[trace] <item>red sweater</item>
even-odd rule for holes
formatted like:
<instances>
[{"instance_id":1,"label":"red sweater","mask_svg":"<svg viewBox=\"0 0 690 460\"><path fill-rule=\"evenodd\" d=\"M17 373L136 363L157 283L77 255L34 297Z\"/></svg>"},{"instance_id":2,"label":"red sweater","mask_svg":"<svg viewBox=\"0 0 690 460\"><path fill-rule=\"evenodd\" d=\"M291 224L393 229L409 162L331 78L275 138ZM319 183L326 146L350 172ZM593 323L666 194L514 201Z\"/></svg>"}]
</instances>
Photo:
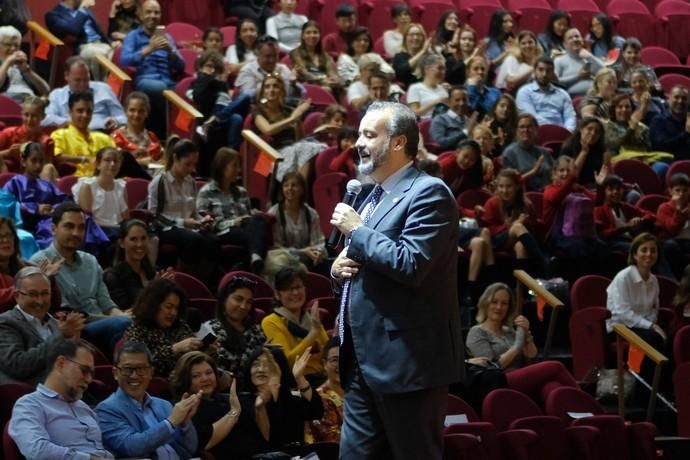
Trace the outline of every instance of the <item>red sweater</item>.
<instances>
[{"instance_id":1,"label":"red sweater","mask_svg":"<svg viewBox=\"0 0 690 460\"><path fill-rule=\"evenodd\" d=\"M501 199L496 196L493 196L488 199L484 206L484 214L482 218L483 223L489 228L491 234L494 235L509 228L509 224L504 217L501 205ZM526 207L525 211L529 216L525 224L529 231L533 234L537 220L534 207L529 200L525 200Z\"/></svg>"},{"instance_id":2,"label":"red sweater","mask_svg":"<svg viewBox=\"0 0 690 460\"><path fill-rule=\"evenodd\" d=\"M676 237L683 228L688 219L688 215L677 209L673 201L670 200L660 205L657 211L657 225L661 232L661 237L667 239Z\"/></svg>"},{"instance_id":3,"label":"red sweater","mask_svg":"<svg viewBox=\"0 0 690 460\"><path fill-rule=\"evenodd\" d=\"M619 236L621 230L616 227L612 207L608 204L604 203L603 205L594 208L594 218L598 235L603 239L606 240ZM618 207L627 221L637 217L647 220L654 220L654 216L647 212L634 207L627 203L621 202Z\"/></svg>"},{"instance_id":4,"label":"red sweater","mask_svg":"<svg viewBox=\"0 0 690 460\"><path fill-rule=\"evenodd\" d=\"M572 177L560 184L550 184L545 187L543 193L544 197L543 202L543 217L544 225L547 230L547 234L550 234L563 201L569 193L578 192L583 193L593 200L596 200L596 194L576 183L576 178Z\"/></svg>"}]
</instances>

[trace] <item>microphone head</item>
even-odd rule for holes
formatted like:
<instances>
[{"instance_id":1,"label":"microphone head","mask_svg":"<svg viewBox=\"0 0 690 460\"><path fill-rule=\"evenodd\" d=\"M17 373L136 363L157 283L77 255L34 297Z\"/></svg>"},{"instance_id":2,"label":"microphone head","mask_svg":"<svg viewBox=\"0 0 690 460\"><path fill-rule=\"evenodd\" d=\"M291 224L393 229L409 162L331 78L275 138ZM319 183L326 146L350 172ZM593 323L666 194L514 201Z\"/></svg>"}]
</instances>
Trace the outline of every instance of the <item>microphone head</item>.
<instances>
[{"instance_id":1,"label":"microphone head","mask_svg":"<svg viewBox=\"0 0 690 460\"><path fill-rule=\"evenodd\" d=\"M362 186L361 182L359 180L353 179L347 182L346 187L347 193L351 193L352 194L357 195L361 192Z\"/></svg>"}]
</instances>

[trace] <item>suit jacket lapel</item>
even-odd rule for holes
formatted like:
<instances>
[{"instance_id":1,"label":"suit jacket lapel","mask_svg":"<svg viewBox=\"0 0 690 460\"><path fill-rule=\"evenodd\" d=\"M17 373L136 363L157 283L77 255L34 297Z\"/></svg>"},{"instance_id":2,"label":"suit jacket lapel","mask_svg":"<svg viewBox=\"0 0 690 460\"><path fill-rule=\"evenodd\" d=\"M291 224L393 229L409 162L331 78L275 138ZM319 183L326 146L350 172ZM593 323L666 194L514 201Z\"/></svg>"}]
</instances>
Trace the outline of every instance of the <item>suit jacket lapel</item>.
<instances>
[{"instance_id":1,"label":"suit jacket lapel","mask_svg":"<svg viewBox=\"0 0 690 460\"><path fill-rule=\"evenodd\" d=\"M14 308L11 312L17 321L20 321L28 331L29 331L42 343L43 339L35 328L18 309Z\"/></svg>"},{"instance_id":2,"label":"suit jacket lapel","mask_svg":"<svg viewBox=\"0 0 690 460\"><path fill-rule=\"evenodd\" d=\"M369 222L369 227L376 228L384 217L396 206L401 202L405 194L412 186L414 182L421 172L413 165L413 166L409 168L390 192L391 193L385 193L382 200L374 212Z\"/></svg>"}]
</instances>

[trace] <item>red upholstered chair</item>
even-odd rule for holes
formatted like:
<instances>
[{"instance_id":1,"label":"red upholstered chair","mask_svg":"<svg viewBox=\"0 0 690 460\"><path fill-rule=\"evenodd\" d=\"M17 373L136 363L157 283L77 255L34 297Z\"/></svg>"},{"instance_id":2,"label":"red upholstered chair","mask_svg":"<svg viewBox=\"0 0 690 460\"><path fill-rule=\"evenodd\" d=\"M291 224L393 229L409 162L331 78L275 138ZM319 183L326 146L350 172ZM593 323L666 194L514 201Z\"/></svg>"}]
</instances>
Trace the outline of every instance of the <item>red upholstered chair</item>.
<instances>
[{"instance_id":1,"label":"red upholstered chair","mask_svg":"<svg viewBox=\"0 0 690 460\"><path fill-rule=\"evenodd\" d=\"M571 133L565 128L559 125L547 124L543 124L538 127L538 136L539 142L543 144L549 142L557 141L559 142L563 142L569 137Z\"/></svg>"},{"instance_id":2,"label":"red upholstered chair","mask_svg":"<svg viewBox=\"0 0 690 460\"><path fill-rule=\"evenodd\" d=\"M340 202L343 196L348 178L344 173L332 173L332 172L317 176L314 182L312 190L312 195L314 199L314 206L320 218L320 224L324 235L329 235L331 231L330 217L336 204Z\"/></svg>"},{"instance_id":3,"label":"red upholstered chair","mask_svg":"<svg viewBox=\"0 0 690 460\"><path fill-rule=\"evenodd\" d=\"M335 172L330 169L330 163L340 152L337 147L330 147L325 150L321 152L316 156L315 165L315 174L317 177L321 175L330 173Z\"/></svg>"},{"instance_id":4,"label":"red upholstered chair","mask_svg":"<svg viewBox=\"0 0 690 460\"><path fill-rule=\"evenodd\" d=\"M312 272L306 272L306 285L307 301L315 298L328 297L333 295L330 279L320 274Z\"/></svg>"},{"instance_id":5,"label":"red upholstered chair","mask_svg":"<svg viewBox=\"0 0 690 460\"><path fill-rule=\"evenodd\" d=\"M317 20L321 29L322 38L332 32L336 32L337 28L335 24L335 11L338 5L343 4L351 4L357 12L359 8L359 4L357 0L348 0L336 1L336 2L328 0L312 0L312 5L309 16L312 19ZM364 18L360 16L357 20L364 25ZM302 2L298 2L299 6Z\"/></svg>"},{"instance_id":6,"label":"red upholstered chair","mask_svg":"<svg viewBox=\"0 0 690 460\"><path fill-rule=\"evenodd\" d=\"M226 48L234 44L235 44L236 28L235 26L225 26L220 28L220 30L223 35L223 48Z\"/></svg>"},{"instance_id":7,"label":"red upholstered chair","mask_svg":"<svg viewBox=\"0 0 690 460\"><path fill-rule=\"evenodd\" d=\"M663 203L669 200L669 196L658 194L646 194L641 197L635 204L636 208L650 212L656 215L659 206Z\"/></svg>"},{"instance_id":8,"label":"red upholstered chair","mask_svg":"<svg viewBox=\"0 0 690 460\"><path fill-rule=\"evenodd\" d=\"M375 40L373 47L373 51L381 56L386 60L390 60L391 58L392 57L388 56L385 50L384 45L383 36L381 36L376 39Z\"/></svg>"},{"instance_id":9,"label":"red upholstered chair","mask_svg":"<svg viewBox=\"0 0 690 460\"><path fill-rule=\"evenodd\" d=\"M579 381L585 380L595 368L613 368L613 355L609 345L605 322L611 316L609 310L603 307L589 307L572 312L569 322L569 335L571 344L572 360L572 373L574 378Z\"/></svg>"},{"instance_id":10,"label":"red upholstered chair","mask_svg":"<svg viewBox=\"0 0 690 460\"><path fill-rule=\"evenodd\" d=\"M425 148L433 153L438 153L441 149L439 144L435 143L431 137L430 133L431 119L424 119L419 122L420 135L422 135L424 142Z\"/></svg>"},{"instance_id":11,"label":"red upholstered chair","mask_svg":"<svg viewBox=\"0 0 690 460\"><path fill-rule=\"evenodd\" d=\"M174 281L176 285L186 293L189 299L216 299L208 288L207 288L205 284L191 274L176 271L174 275Z\"/></svg>"},{"instance_id":12,"label":"red upholstered chair","mask_svg":"<svg viewBox=\"0 0 690 460\"><path fill-rule=\"evenodd\" d=\"M502 3L498 0L463 0L457 2L459 9L459 16L463 24L467 23L476 30L479 37L483 37L488 34L490 21L493 14L497 9L503 9Z\"/></svg>"},{"instance_id":13,"label":"red upholstered chair","mask_svg":"<svg viewBox=\"0 0 690 460\"><path fill-rule=\"evenodd\" d=\"M254 304L256 305L257 298L274 298L274 290L263 278L253 273L244 271L233 271L224 275L219 284L218 291L220 292L228 281L235 276L241 276L247 278L256 282L257 284L254 288Z\"/></svg>"},{"instance_id":14,"label":"red upholstered chair","mask_svg":"<svg viewBox=\"0 0 690 460\"><path fill-rule=\"evenodd\" d=\"M517 23L515 30L530 30L536 33L545 30L548 18L553 8L546 0L507 0L505 4L507 8L513 15Z\"/></svg>"},{"instance_id":15,"label":"red upholstered chair","mask_svg":"<svg viewBox=\"0 0 690 460\"><path fill-rule=\"evenodd\" d=\"M72 188L78 180L78 176L69 175L68 176L64 176L58 179L57 184L58 189L67 195L72 197Z\"/></svg>"},{"instance_id":16,"label":"red upholstered chair","mask_svg":"<svg viewBox=\"0 0 690 460\"><path fill-rule=\"evenodd\" d=\"M669 73L659 77L659 82L665 94L669 94L674 86L678 85L682 85L686 87L690 87L690 78L684 75ZM688 15L688 19L690 20L690 15Z\"/></svg>"},{"instance_id":17,"label":"red upholstered chair","mask_svg":"<svg viewBox=\"0 0 690 460\"><path fill-rule=\"evenodd\" d=\"M578 28L583 36L584 37L589 31L592 16L600 12L600 6L592 0L558 0L558 8L566 11L569 13L572 27Z\"/></svg>"},{"instance_id":18,"label":"red upholstered chair","mask_svg":"<svg viewBox=\"0 0 690 460\"><path fill-rule=\"evenodd\" d=\"M671 51L679 57L684 57L690 55L690 30L687 26L690 19L690 3L682 0L663 0L658 3L654 9L653 13L656 20L656 33L658 45L665 47Z\"/></svg>"},{"instance_id":19,"label":"red upholstered chair","mask_svg":"<svg viewBox=\"0 0 690 460\"><path fill-rule=\"evenodd\" d=\"M463 210L466 214L473 215L474 211L474 207L478 205L483 206L490 197L492 196L490 192L484 189L470 189L472 190L467 190L459 194L456 199L458 207Z\"/></svg>"},{"instance_id":20,"label":"red upholstered chair","mask_svg":"<svg viewBox=\"0 0 690 460\"><path fill-rule=\"evenodd\" d=\"M171 22L166 26L165 30L173 39L178 48L186 47L193 43L198 42L202 40L203 32L200 28L192 24L181 22Z\"/></svg>"},{"instance_id":21,"label":"red upholstered chair","mask_svg":"<svg viewBox=\"0 0 690 460\"><path fill-rule=\"evenodd\" d=\"M10 172L3 172L5 173L0 173L0 187L2 187L13 177L18 173Z\"/></svg>"},{"instance_id":22,"label":"red upholstered chair","mask_svg":"<svg viewBox=\"0 0 690 460\"><path fill-rule=\"evenodd\" d=\"M641 161L633 159L619 160L613 166L613 172L622 177L625 182L630 183L637 183L644 194L663 194L663 188L658 176L654 170L648 165Z\"/></svg>"},{"instance_id":23,"label":"red upholstered chair","mask_svg":"<svg viewBox=\"0 0 690 460\"><path fill-rule=\"evenodd\" d=\"M661 46L644 46L640 53L640 58L643 63L652 67L656 67L660 65L680 65L680 60L673 52ZM614 3L620 2L620 0L616 0ZM625 0L623 3L628 4Z\"/></svg>"},{"instance_id":24,"label":"red upholstered chair","mask_svg":"<svg viewBox=\"0 0 690 460\"><path fill-rule=\"evenodd\" d=\"M472 434L460 433L443 434L443 460L454 460L458 459L475 460L482 460L484 456L481 445L482 441L480 437Z\"/></svg>"},{"instance_id":25,"label":"red upholstered chair","mask_svg":"<svg viewBox=\"0 0 690 460\"><path fill-rule=\"evenodd\" d=\"M302 84L306 91L305 98L311 98L312 107L318 110L322 111L330 105L338 103L332 93L321 87L317 85L306 83Z\"/></svg>"},{"instance_id":26,"label":"red upholstered chair","mask_svg":"<svg viewBox=\"0 0 690 460\"><path fill-rule=\"evenodd\" d=\"M434 31L438 24L441 15L448 10L457 10L456 6L452 0L410 0L409 4L413 12L413 18L416 16L426 31Z\"/></svg>"},{"instance_id":27,"label":"red upholstered chair","mask_svg":"<svg viewBox=\"0 0 690 460\"><path fill-rule=\"evenodd\" d=\"M129 209L132 210L148 200L148 188L150 181L146 179L138 178L131 178L126 180L125 186L127 197L127 204Z\"/></svg>"},{"instance_id":28,"label":"red upholstered chair","mask_svg":"<svg viewBox=\"0 0 690 460\"><path fill-rule=\"evenodd\" d=\"M34 391L34 387L30 385L22 383L10 383L6 384L0 385L0 401L3 401L0 405L0 425L10 420L13 408L16 401L21 397Z\"/></svg>"},{"instance_id":29,"label":"red upholstered chair","mask_svg":"<svg viewBox=\"0 0 690 460\"><path fill-rule=\"evenodd\" d=\"M677 331L674 337L673 350L673 354L677 369L681 364L690 362L690 325L681 328Z\"/></svg>"},{"instance_id":30,"label":"red upholstered chair","mask_svg":"<svg viewBox=\"0 0 690 460\"><path fill-rule=\"evenodd\" d=\"M676 367L673 378L675 393L677 412L678 436L690 437L690 391L687 390L690 388L690 362L685 362Z\"/></svg>"},{"instance_id":31,"label":"red upholstered chair","mask_svg":"<svg viewBox=\"0 0 690 460\"><path fill-rule=\"evenodd\" d=\"M182 58L185 64L184 69L185 75L190 76L194 76L196 72L196 61L199 56L199 52L195 49L187 48L180 48L179 51Z\"/></svg>"},{"instance_id":32,"label":"red upholstered chair","mask_svg":"<svg viewBox=\"0 0 690 460\"><path fill-rule=\"evenodd\" d=\"M652 45L656 43L656 38L654 32L654 18L648 9L643 3L636 0L613 0L605 6L606 13L613 21L615 25L615 30L618 35L625 37L635 37L639 39L643 45ZM641 61L652 66L643 56Z\"/></svg>"},{"instance_id":33,"label":"red upholstered chair","mask_svg":"<svg viewBox=\"0 0 690 460\"><path fill-rule=\"evenodd\" d=\"M8 96L0 95L0 121L4 123L7 126L22 125L22 106Z\"/></svg>"},{"instance_id":34,"label":"red upholstered chair","mask_svg":"<svg viewBox=\"0 0 690 460\"><path fill-rule=\"evenodd\" d=\"M317 112L312 112L307 115L303 122L303 129L305 136L311 135L313 132L319 125L320 120L324 113L316 111Z\"/></svg>"},{"instance_id":35,"label":"red upholstered chair","mask_svg":"<svg viewBox=\"0 0 690 460\"><path fill-rule=\"evenodd\" d=\"M396 4L401 3L400 0L360 0L360 12L364 13L366 17L366 22L360 19L358 24L366 26L372 35L372 37L375 42L374 51L386 58L382 43L382 36L385 31L395 27L391 14L391 8ZM381 46L380 50L375 47L380 40Z\"/></svg>"},{"instance_id":36,"label":"red upholstered chair","mask_svg":"<svg viewBox=\"0 0 690 460\"><path fill-rule=\"evenodd\" d=\"M22 456L15 442L9 435L8 429L9 421L4 424L2 441L4 458L6 460L25 460L25 456Z\"/></svg>"},{"instance_id":37,"label":"red upholstered chair","mask_svg":"<svg viewBox=\"0 0 690 460\"><path fill-rule=\"evenodd\" d=\"M578 311L590 307L606 307L606 290L611 281L611 279L598 275L586 275L577 279L572 285L570 295L570 306L573 311Z\"/></svg>"},{"instance_id":38,"label":"red upholstered chair","mask_svg":"<svg viewBox=\"0 0 690 460\"><path fill-rule=\"evenodd\" d=\"M682 173L686 174L690 176L690 160L680 160L672 162L667 171L666 178L666 186L668 186L670 179L673 175L678 173Z\"/></svg>"}]
</instances>

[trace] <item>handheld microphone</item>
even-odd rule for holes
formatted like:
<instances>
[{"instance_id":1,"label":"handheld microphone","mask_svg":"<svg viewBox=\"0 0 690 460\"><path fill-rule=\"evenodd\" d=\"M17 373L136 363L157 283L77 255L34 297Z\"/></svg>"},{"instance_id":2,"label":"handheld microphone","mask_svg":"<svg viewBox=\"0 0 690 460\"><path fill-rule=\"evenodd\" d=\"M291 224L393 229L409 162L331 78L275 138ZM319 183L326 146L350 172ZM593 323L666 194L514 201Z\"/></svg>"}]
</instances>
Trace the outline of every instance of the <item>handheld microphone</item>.
<instances>
[{"instance_id":1,"label":"handheld microphone","mask_svg":"<svg viewBox=\"0 0 690 460\"><path fill-rule=\"evenodd\" d=\"M355 202L362 188L360 181L353 179L347 182L346 188L346 192L341 202L351 207ZM335 249L338 245L342 235L340 231L335 227L334 227L329 237L327 244L328 248Z\"/></svg>"}]
</instances>

